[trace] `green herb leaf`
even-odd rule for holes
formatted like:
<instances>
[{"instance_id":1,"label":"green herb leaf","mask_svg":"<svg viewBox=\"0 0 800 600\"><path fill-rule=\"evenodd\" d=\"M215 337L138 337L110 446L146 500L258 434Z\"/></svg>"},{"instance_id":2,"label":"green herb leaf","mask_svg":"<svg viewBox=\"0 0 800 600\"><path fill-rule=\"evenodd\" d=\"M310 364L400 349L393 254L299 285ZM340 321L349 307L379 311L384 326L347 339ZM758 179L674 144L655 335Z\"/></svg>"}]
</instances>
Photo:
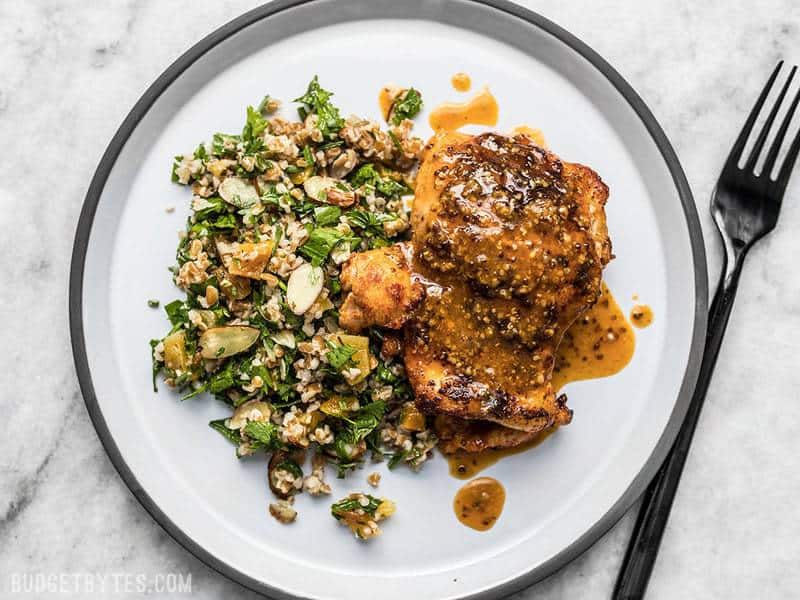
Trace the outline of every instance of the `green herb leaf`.
<instances>
[{"instance_id":1,"label":"green herb leaf","mask_svg":"<svg viewBox=\"0 0 800 600\"><path fill-rule=\"evenodd\" d=\"M353 187L358 187L366 185L372 187L379 193L389 198L397 197L401 195L411 193L410 188L402 182L390 177L382 177L378 170L374 164L368 163L360 167L350 178L350 182Z\"/></svg>"},{"instance_id":2,"label":"green herb leaf","mask_svg":"<svg viewBox=\"0 0 800 600\"><path fill-rule=\"evenodd\" d=\"M387 367L385 363L379 362L375 370L375 374L379 382L389 385L393 385L399 381L399 378L391 372L391 370Z\"/></svg>"},{"instance_id":3,"label":"green herb leaf","mask_svg":"<svg viewBox=\"0 0 800 600\"><path fill-rule=\"evenodd\" d=\"M194 213L197 221L205 220L214 215L223 214L227 212L227 206L221 197L217 196L203 199L204 207Z\"/></svg>"},{"instance_id":4,"label":"green herb leaf","mask_svg":"<svg viewBox=\"0 0 800 600\"><path fill-rule=\"evenodd\" d=\"M317 227L311 231L309 237L303 245L299 248L298 252L309 260L317 267L322 264L336 245L343 240L346 236L335 229L331 228Z\"/></svg>"},{"instance_id":5,"label":"green herb leaf","mask_svg":"<svg viewBox=\"0 0 800 600\"><path fill-rule=\"evenodd\" d=\"M228 428L225 424L227 419L220 419L209 422L209 426L231 442L236 445L240 444L242 440L238 430Z\"/></svg>"},{"instance_id":6,"label":"green herb leaf","mask_svg":"<svg viewBox=\"0 0 800 600\"><path fill-rule=\"evenodd\" d=\"M160 362L156 360L155 355L155 347L162 341L157 339L153 339L149 342L151 349L152 371L152 383L154 392L158 392L156 380L157 380L157 376L161 370L162 366Z\"/></svg>"},{"instance_id":7,"label":"green herb leaf","mask_svg":"<svg viewBox=\"0 0 800 600\"><path fill-rule=\"evenodd\" d=\"M303 157L306 162L307 166L311 166L315 165L316 161L312 149L307 145L303 147Z\"/></svg>"},{"instance_id":8,"label":"green herb leaf","mask_svg":"<svg viewBox=\"0 0 800 600\"><path fill-rule=\"evenodd\" d=\"M386 235L382 224L397 219L396 215L385 213L376 213L364 210L353 210L346 213L345 217L349 225L353 228L360 231L361 234L369 240L369 246L372 248L380 247L389 245L389 241Z\"/></svg>"},{"instance_id":9,"label":"green herb leaf","mask_svg":"<svg viewBox=\"0 0 800 600\"><path fill-rule=\"evenodd\" d=\"M206 160L208 156L207 155L207 150L205 145L206 144L202 143L198 145L193 154L194 158L202 160Z\"/></svg>"},{"instance_id":10,"label":"green herb leaf","mask_svg":"<svg viewBox=\"0 0 800 600\"><path fill-rule=\"evenodd\" d=\"M331 278L329 282L330 295L334 295L338 294L341 290L341 283L339 279L335 277Z\"/></svg>"},{"instance_id":11,"label":"green herb leaf","mask_svg":"<svg viewBox=\"0 0 800 600\"><path fill-rule=\"evenodd\" d=\"M282 446L279 436L277 426L269 421L251 421L245 425L244 430L245 434L255 443L251 444L254 448L263 448L269 450L274 450Z\"/></svg>"},{"instance_id":12,"label":"green herb leaf","mask_svg":"<svg viewBox=\"0 0 800 600\"><path fill-rule=\"evenodd\" d=\"M341 210L338 206L329 205L325 206L317 207L314 210L314 219L317 226L322 227L335 224L339 222L339 218L341 215Z\"/></svg>"},{"instance_id":13,"label":"green herb leaf","mask_svg":"<svg viewBox=\"0 0 800 600\"><path fill-rule=\"evenodd\" d=\"M267 127L267 122L263 117L259 111L248 105L246 123L242 132L241 139L245 144L246 152L257 152L263 145L262 136Z\"/></svg>"},{"instance_id":14,"label":"green herb leaf","mask_svg":"<svg viewBox=\"0 0 800 600\"><path fill-rule=\"evenodd\" d=\"M368 514L374 517L375 513L382 502L382 500L368 494L361 494L368 499L368 503L365 507L360 503L358 498L347 497L335 503L331 507L331 512L332 516L339 520L345 516L346 514L359 509L363 509Z\"/></svg>"},{"instance_id":15,"label":"green herb leaf","mask_svg":"<svg viewBox=\"0 0 800 600\"><path fill-rule=\"evenodd\" d=\"M183 159L183 155L175 155L173 161L171 171L171 181L174 183L180 183L179 178L176 171L180 165Z\"/></svg>"},{"instance_id":16,"label":"green herb leaf","mask_svg":"<svg viewBox=\"0 0 800 600\"><path fill-rule=\"evenodd\" d=\"M408 451L399 451L401 452L394 453L389 460L387 464L388 468L392 470L402 462L403 462L408 454Z\"/></svg>"},{"instance_id":17,"label":"green herb leaf","mask_svg":"<svg viewBox=\"0 0 800 600\"><path fill-rule=\"evenodd\" d=\"M235 157L237 150L237 145L241 140L240 136L220 133L215 133L212 139L212 151L214 155L220 156Z\"/></svg>"},{"instance_id":18,"label":"green herb leaf","mask_svg":"<svg viewBox=\"0 0 800 600\"><path fill-rule=\"evenodd\" d=\"M413 88L409 88L401 98L395 102L392 108L392 116L391 120L394 125L399 125L405 119L412 119L419 113L423 105L421 93Z\"/></svg>"},{"instance_id":19,"label":"green herb leaf","mask_svg":"<svg viewBox=\"0 0 800 600\"><path fill-rule=\"evenodd\" d=\"M188 313L189 307L184 301L176 300L164 306L165 311L171 324L174 326L182 325L188 323Z\"/></svg>"},{"instance_id":20,"label":"green herb leaf","mask_svg":"<svg viewBox=\"0 0 800 600\"><path fill-rule=\"evenodd\" d=\"M348 430L351 443L355 444L364 439L378 426L385 412L386 406L383 401L377 401L366 405L359 410L354 416L344 419L348 422L350 426Z\"/></svg>"},{"instance_id":21,"label":"green herb leaf","mask_svg":"<svg viewBox=\"0 0 800 600\"><path fill-rule=\"evenodd\" d=\"M333 133L337 132L344 126L344 120L340 115L339 110L330 103L330 99L334 94L322 88L319 84L317 76L314 76L307 89L305 94L293 101L302 103L305 106L298 110L301 119L305 119L306 114L317 114L318 118L318 127L326 140L330 140Z\"/></svg>"},{"instance_id":22,"label":"green herb leaf","mask_svg":"<svg viewBox=\"0 0 800 600\"><path fill-rule=\"evenodd\" d=\"M215 373L210 377L206 385L208 391L214 394L219 394L235 385L235 378L234 373L235 367L235 363L229 361L222 370Z\"/></svg>"},{"instance_id":23,"label":"green herb leaf","mask_svg":"<svg viewBox=\"0 0 800 600\"><path fill-rule=\"evenodd\" d=\"M295 461L291 460L285 460L276 465L274 470L283 470L288 472L298 479L303 477L303 473L302 469Z\"/></svg>"},{"instance_id":24,"label":"green herb leaf","mask_svg":"<svg viewBox=\"0 0 800 600\"><path fill-rule=\"evenodd\" d=\"M350 362L357 349L346 344L342 344L332 341L326 341L329 350L326 355L330 366L337 371L341 371L342 368Z\"/></svg>"}]
</instances>

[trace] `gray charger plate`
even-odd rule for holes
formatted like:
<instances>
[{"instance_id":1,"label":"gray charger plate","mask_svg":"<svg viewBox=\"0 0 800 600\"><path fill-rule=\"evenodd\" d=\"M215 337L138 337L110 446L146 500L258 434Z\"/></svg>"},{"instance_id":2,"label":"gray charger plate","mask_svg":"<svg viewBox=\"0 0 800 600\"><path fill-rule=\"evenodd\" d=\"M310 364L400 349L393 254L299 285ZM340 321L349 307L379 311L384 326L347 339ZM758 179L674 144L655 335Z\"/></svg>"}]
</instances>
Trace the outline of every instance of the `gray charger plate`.
<instances>
[{"instance_id":1,"label":"gray charger plate","mask_svg":"<svg viewBox=\"0 0 800 600\"><path fill-rule=\"evenodd\" d=\"M214 569L252 589L279 598L498 598L544 578L588 548L621 517L644 489L668 451L683 418L695 382L705 330L707 287L704 251L694 203L677 158L653 116L629 85L599 56L573 36L538 15L507 2L458 0L312 0L274 2L252 11L220 28L183 55L150 87L125 120L106 151L89 188L76 235L70 285L71 332L77 372L91 418L119 474L147 510L180 543ZM377 89L390 82L421 88L429 106L461 97L449 87L449 76L465 70L478 86L488 84L501 105L500 131L524 124L542 128L551 148L565 159L591 165L609 185L608 221L617 257L607 269L606 280L625 309L635 293L654 308L656 321L638 334L635 360L618 376L568 386L575 421L534 451L503 460L486 472L503 482L509 495L503 517L489 533L478 533L460 526L451 512L452 497L461 483L448 476L445 461L434 457L418 475L400 469L384 476L379 493L397 501L399 512L386 524L384 537L365 545L356 542L329 517L328 503L300 496L298 522L285 528L268 517L264 462L234 460L229 445L205 424L226 414L225 408L209 398L180 403L170 391L151 392L147 340L164 335L164 315L146 308L147 297L168 301L179 296L164 268L174 260L175 236L188 214L188 192L168 182L172 155L188 151L215 132L240 130L245 105L256 103L266 92L288 101L300 94L315 73L343 111L378 118ZM371 467L333 483L336 498L364 485ZM418 121L418 135L428 135L424 114ZM163 211L169 205L180 207L170 216Z\"/></svg>"}]
</instances>

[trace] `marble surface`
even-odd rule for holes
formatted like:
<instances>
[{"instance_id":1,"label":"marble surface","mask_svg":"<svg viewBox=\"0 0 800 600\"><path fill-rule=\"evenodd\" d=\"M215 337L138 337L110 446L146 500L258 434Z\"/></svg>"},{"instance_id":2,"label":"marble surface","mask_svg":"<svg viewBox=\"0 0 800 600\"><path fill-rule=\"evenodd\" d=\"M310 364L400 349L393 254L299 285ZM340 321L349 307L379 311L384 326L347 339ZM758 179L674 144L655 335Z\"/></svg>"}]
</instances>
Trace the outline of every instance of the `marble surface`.
<instances>
[{"instance_id":1,"label":"marble surface","mask_svg":"<svg viewBox=\"0 0 800 600\"><path fill-rule=\"evenodd\" d=\"M14 573L61 573L134 574L145 577L144 592L154 597L168 596L153 579L160 572L191 573L193 598L257 597L209 569L175 543L145 512L114 471L88 419L73 370L67 323L68 269L74 230L89 180L113 132L146 87L185 49L221 24L259 3L253 0L207 2L139 0L107 2L60 0L18 2L0 0L0 139L4 148L0 156L0 269L7 284L0 293L0 317L6 366L0 371L0 406L5 417L0 449L0 597L12 597L9 585ZM737 304L649 589L649 598L783 598L796 595L800 582L800 476L800 449L797 357L800 353L800 240L791 233L800 226L800 173L789 188L778 230L753 250L743 276ZM524 3L575 33L616 66L650 106L678 151L699 206L713 280L719 268L719 247L706 206L720 166L758 90L779 57L800 61L800 4L792 0L755 0L747 2L672 0L589 3L540 0ZM553 577L517 595L516 599L604 598L610 594L635 515L633 510L587 553ZM117 585L115 591L95 596L73 586L61 585L65 597L136 597L140 589ZM50 597L46 590L23 597Z\"/></svg>"}]
</instances>

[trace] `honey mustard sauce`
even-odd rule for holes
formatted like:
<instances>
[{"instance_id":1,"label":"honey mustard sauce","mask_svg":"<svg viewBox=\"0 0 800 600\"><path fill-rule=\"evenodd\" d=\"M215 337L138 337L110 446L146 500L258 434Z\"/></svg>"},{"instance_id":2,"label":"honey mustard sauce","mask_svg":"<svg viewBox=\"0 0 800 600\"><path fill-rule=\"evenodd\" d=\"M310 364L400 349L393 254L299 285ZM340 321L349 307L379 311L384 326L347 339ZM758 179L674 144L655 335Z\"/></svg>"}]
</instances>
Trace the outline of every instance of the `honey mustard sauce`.
<instances>
[{"instance_id":1,"label":"honey mustard sauce","mask_svg":"<svg viewBox=\"0 0 800 600\"><path fill-rule=\"evenodd\" d=\"M429 124L435 132L454 131L465 125L484 125L493 126L497 124L499 112L497 101L488 88L485 88L465 103L443 103L433 109L429 117Z\"/></svg>"},{"instance_id":2,"label":"honey mustard sauce","mask_svg":"<svg viewBox=\"0 0 800 600\"><path fill-rule=\"evenodd\" d=\"M654 317L652 309L646 305L637 304L632 309L630 315L631 323L638 328L645 328L652 324Z\"/></svg>"},{"instance_id":3,"label":"honey mustard sauce","mask_svg":"<svg viewBox=\"0 0 800 600\"><path fill-rule=\"evenodd\" d=\"M631 361L635 348L635 337L630 324L606 284L604 282L600 298L596 304L574 322L565 333L558 348L553 375L553 388L558 391L570 382L611 376L619 372Z\"/></svg>"},{"instance_id":4,"label":"honey mustard sauce","mask_svg":"<svg viewBox=\"0 0 800 600\"><path fill-rule=\"evenodd\" d=\"M544 135L540 129L533 128L527 125L520 125L511 130L511 135L524 135L531 139L537 146L547 149L547 144Z\"/></svg>"},{"instance_id":5,"label":"honey mustard sauce","mask_svg":"<svg viewBox=\"0 0 800 600\"><path fill-rule=\"evenodd\" d=\"M469 75L463 72L459 72L454 74L451 78L451 85L456 91L463 92L469 91L471 87L471 79Z\"/></svg>"},{"instance_id":6,"label":"honey mustard sauce","mask_svg":"<svg viewBox=\"0 0 800 600\"><path fill-rule=\"evenodd\" d=\"M470 481L460 488L455 497L453 504L454 511L459 521L466 526L479 531L486 531L492 528L497 521L503 510L506 495L503 487L497 480L487 477L482 477Z\"/></svg>"},{"instance_id":7,"label":"honey mustard sauce","mask_svg":"<svg viewBox=\"0 0 800 600\"><path fill-rule=\"evenodd\" d=\"M450 474L457 479L470 479L482 471L505 457L525 452L541 444L558 427L551 427L537 434L531 439L519 445L507 448L496 448L483 450L479 452L472 452L458 451L447 456Z\"/></svg>"},{"instance_id":8,"label":"honey mustard sauce","mask_svg":"<svg viewBox=\"0 0 800 600\"><path fill-rule=\"evenodd\" d=\"M553 375L553 388L558 391L570 382L611 376L622 370L631 361L635 347L635 338L632 329L623 312L604 282L599 300L567 330L558 348ZM458 451L447 456L450 474L458 479L469 479L505 457L521 453L537 446L546 440L558 427L550 427L519 445L508 448L487 449L479 452Z\"/></svg>"},{"instance_id":9,"label":"honey mustard sauce","mask_svg":"<svg viewBox=\"0 0 800 600\"><path fill-rule=\"evenodd\" d=\"M379 91L378 102L382 117L386 120L388 120L389 116L394 100L397 88L390 86L385 86Z\"/></svg>"}]
</instances>

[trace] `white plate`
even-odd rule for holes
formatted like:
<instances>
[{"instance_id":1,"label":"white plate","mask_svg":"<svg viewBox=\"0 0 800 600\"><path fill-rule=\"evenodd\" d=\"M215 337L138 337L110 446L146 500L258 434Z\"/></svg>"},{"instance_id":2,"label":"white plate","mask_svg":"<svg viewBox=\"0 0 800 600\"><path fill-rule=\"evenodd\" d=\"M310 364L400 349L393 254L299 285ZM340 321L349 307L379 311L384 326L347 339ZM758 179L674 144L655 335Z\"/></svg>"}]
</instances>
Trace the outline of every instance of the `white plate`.
<instances>
[{"instance_id":1,"label":"white plate","mask_svg":"<svg viewBox=\"0 0 800 600\"><path fill-rule=\"evenodd\" d=\"M459 0L317 0L273 3L240 17L199 43L167 70L133 109L109 147L90 187L76 236L71 284L71 321L76 364L87 406L100 436L123 479L159 523L183 545L213 567L249 587L278 597L416 599L502 596L546 576L592 544L636 499L662 460L682 418L695 380L705 325L707 284L700 230L683 173L666 138L638 96L604 61L572 36L538 16L506 3ZM377 91L388 82L409 83L421 90L429 106L457 97L448 80L456 70L470 73L476 88L487 83L501 104L499 131L524 123L542 128L552 149L564 158L592 166L610 186L608 220L616 256L605 277L626 309L634 292L655 309L655 322L639 334L634 361L616 377L568 386L574 421L536 450L504 460L487 471L507 487L506 509L495 528L482 534L461 526L453 516L452 499L461 482L449 477L445 461L438 455L417 475L402 469L384 475L379 494L395 499L399 508L380 539L367 544L355 542L329 515L329 501L300 496L298 523L282 527L267 515L268 492L263 460L236 460L229 444L206 425L209 420L226 415L226 408L208 397L181 403L170 391L151 392L148 340L164 334L164 313L146 308L151 296L167 301L180 296L167 274L188 209L189 193L168 181L170 159L216 132L240 130L246 105L256 103L266 92L288 101L300 94L315 73L343 111L378 118ZM334 483L334 496L365 488L366 469ZM425 113L417 120L420 135L428 135Z\"/></svg>"}]
</instances>

